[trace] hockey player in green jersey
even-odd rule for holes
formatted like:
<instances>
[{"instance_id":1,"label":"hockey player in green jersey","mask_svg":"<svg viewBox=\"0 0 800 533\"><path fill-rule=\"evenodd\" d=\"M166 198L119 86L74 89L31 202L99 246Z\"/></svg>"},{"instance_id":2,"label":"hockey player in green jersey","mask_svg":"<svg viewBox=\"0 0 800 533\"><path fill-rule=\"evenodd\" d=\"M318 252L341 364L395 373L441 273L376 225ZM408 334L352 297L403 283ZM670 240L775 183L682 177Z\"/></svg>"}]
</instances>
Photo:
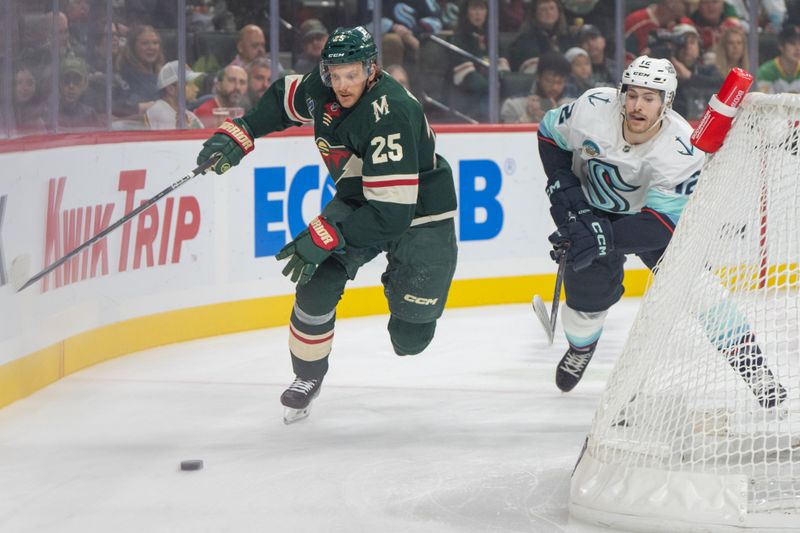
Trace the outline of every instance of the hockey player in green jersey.
<instances>
[{"instance_id":1,"label":"hockey player in green jersey","mask_svg":"<svg viewBox=\"0 0 800 533\"><path fill-rule=\"evenodd\" d=\"M289 75L273 84L253 109L240 119L227 120L204 144L198 162L222 154L213 170L222 174L253 149L255 138L293 126L313 123L315 142L336 186L336 194L317 217L276 255L277 260L289 259L282 273L297 283L294 307L291 314L289 344L295 380L280 397L286 409L285 423L305 418L326 374L333 339L336 308L348 280L354 278L359 268L383 252L389 264L381 279L390 310L388 328L394 351L399 355L415 355L424 350L433 338L437 319L441 316L455 269L457 250L453 218L457 209L452 172L447 162L435 152L435 137L418 101L390 76L379 69L375 41L363 26L350 29L338 28L330 35L323 49L319 70L305 75Z\"/></svg>"}]
</instances>

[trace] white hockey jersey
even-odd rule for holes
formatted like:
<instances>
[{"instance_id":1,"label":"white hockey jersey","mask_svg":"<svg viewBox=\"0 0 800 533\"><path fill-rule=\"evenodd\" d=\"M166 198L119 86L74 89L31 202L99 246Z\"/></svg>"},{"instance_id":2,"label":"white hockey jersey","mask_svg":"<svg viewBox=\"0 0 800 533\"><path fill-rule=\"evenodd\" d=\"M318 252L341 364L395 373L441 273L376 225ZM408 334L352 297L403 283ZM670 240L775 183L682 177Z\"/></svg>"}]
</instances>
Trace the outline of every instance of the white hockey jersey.
<instances>
[{"instance_id":1,"label":"white hockey jersey","mask_svg":"<svg viewBox=\"0 0 800 533\"><path fill-rule=\"evenodd\" d=\"M659 133L647 142L639 145L630 145L623 139L621 105L616 90L611 88L598 88L588 90L576 100L548 111L539 126L540 135L555 142L559 147L573 153L572 170L580 180L585 195L594 208L615 213L628 214L639 213L644 206L668 216L676 223L695 185L705 159L705 153L690 144L691 127L680 115L671 110L666 113Z\"/></svg>"}]
</instances>

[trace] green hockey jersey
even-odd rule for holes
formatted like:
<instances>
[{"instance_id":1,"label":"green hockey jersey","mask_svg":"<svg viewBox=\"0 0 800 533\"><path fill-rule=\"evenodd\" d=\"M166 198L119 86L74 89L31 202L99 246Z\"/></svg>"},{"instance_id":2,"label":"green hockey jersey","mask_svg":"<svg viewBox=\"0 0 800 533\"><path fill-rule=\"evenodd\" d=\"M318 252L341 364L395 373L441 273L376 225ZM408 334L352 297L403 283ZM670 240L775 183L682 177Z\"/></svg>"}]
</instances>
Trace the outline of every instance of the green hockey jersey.
<instances>
[{"instance_id":1,"label":"green hockey jersey","mask_svg":"<svg viewBox=\"0 0 800 533\"><path fill-rule=\"evenodd\" d=\"M397 238L410 226L455 217L456 198L452 172L447 162L435 153L435 135L429 125L419 102L389 75L382 73L353 107L346 109L338 104L333 90L323 84L317 70L305 75L289 75L273 83L256 106L243 117L256 137L283 130L291 126L313 124L316 145L336 186L336 196L356 210L339 225L346 242L354 246L374 246Z\"/></svg>"}]
</instances>

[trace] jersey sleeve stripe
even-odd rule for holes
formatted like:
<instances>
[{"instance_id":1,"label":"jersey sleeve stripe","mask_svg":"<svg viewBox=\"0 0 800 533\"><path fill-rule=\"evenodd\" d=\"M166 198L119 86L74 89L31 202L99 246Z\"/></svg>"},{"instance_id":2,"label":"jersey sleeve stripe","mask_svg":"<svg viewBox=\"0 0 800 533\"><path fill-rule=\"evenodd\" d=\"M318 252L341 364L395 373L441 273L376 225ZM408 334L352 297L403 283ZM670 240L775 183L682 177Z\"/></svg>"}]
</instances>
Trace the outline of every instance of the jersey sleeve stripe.
<instances>
[{"instance_id":1,"label":"jersey sleeve stripe","mask_svg":"<svg viewBox=\"0 0 800 533\"><path fill-rule=\"evenodd\" d=\"M543 141L551 144L554 146L558 147L558 144L553 140L548 137L544 136L543 134L539 133L537 137L541 141Z\"/></svg>"},{"instance_id":2,"label":"jersey sleeve stripe","mask_svg":"<svg viewBox=\"0 0 800 533\"><path fill-rule=\"evenodd\" d=\"M418 192L419 179L417 175L390 175L388 176L363 176L362 181L363 191L365 198L369 201L378 201L390 203L407 204L416 204Z\"/></svg>"},{"instance_id":3,"label":"jersey sleeve stripe","mask_svg":"<svg viewBox=\"0 0 800 533\"><path fill-rule=\"evenodd\" d=\"M294 100L297 90L303 77L302 75L287 75L284 81L286 88L284 95L284 110L291 120L304 124L309 124L313 122L313 119L300 115L295 107Z\"/></svg>"}]
</instances>

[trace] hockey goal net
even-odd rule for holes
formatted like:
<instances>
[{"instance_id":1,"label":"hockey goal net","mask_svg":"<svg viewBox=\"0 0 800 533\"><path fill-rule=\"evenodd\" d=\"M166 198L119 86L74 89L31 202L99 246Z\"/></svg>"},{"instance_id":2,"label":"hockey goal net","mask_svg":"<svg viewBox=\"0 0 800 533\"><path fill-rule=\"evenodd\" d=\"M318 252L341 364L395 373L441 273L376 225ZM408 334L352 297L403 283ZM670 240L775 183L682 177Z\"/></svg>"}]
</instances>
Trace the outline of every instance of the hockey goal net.
<instances>
[{"instance_id":1,"label":"hockey goal net","mask_svg":"<svg viewBox=\"0 0 800 533\"><path fill-rule=\"evenodd\" d=\"M623 351L611 375L571 482L570 513L581 519L627 529L650 531L741 531L742 527L762 531L800 531L800 208L800 96L751 94L746 98L722 149L709 159L643 302Z\"/></svg>"}]
</instances>

